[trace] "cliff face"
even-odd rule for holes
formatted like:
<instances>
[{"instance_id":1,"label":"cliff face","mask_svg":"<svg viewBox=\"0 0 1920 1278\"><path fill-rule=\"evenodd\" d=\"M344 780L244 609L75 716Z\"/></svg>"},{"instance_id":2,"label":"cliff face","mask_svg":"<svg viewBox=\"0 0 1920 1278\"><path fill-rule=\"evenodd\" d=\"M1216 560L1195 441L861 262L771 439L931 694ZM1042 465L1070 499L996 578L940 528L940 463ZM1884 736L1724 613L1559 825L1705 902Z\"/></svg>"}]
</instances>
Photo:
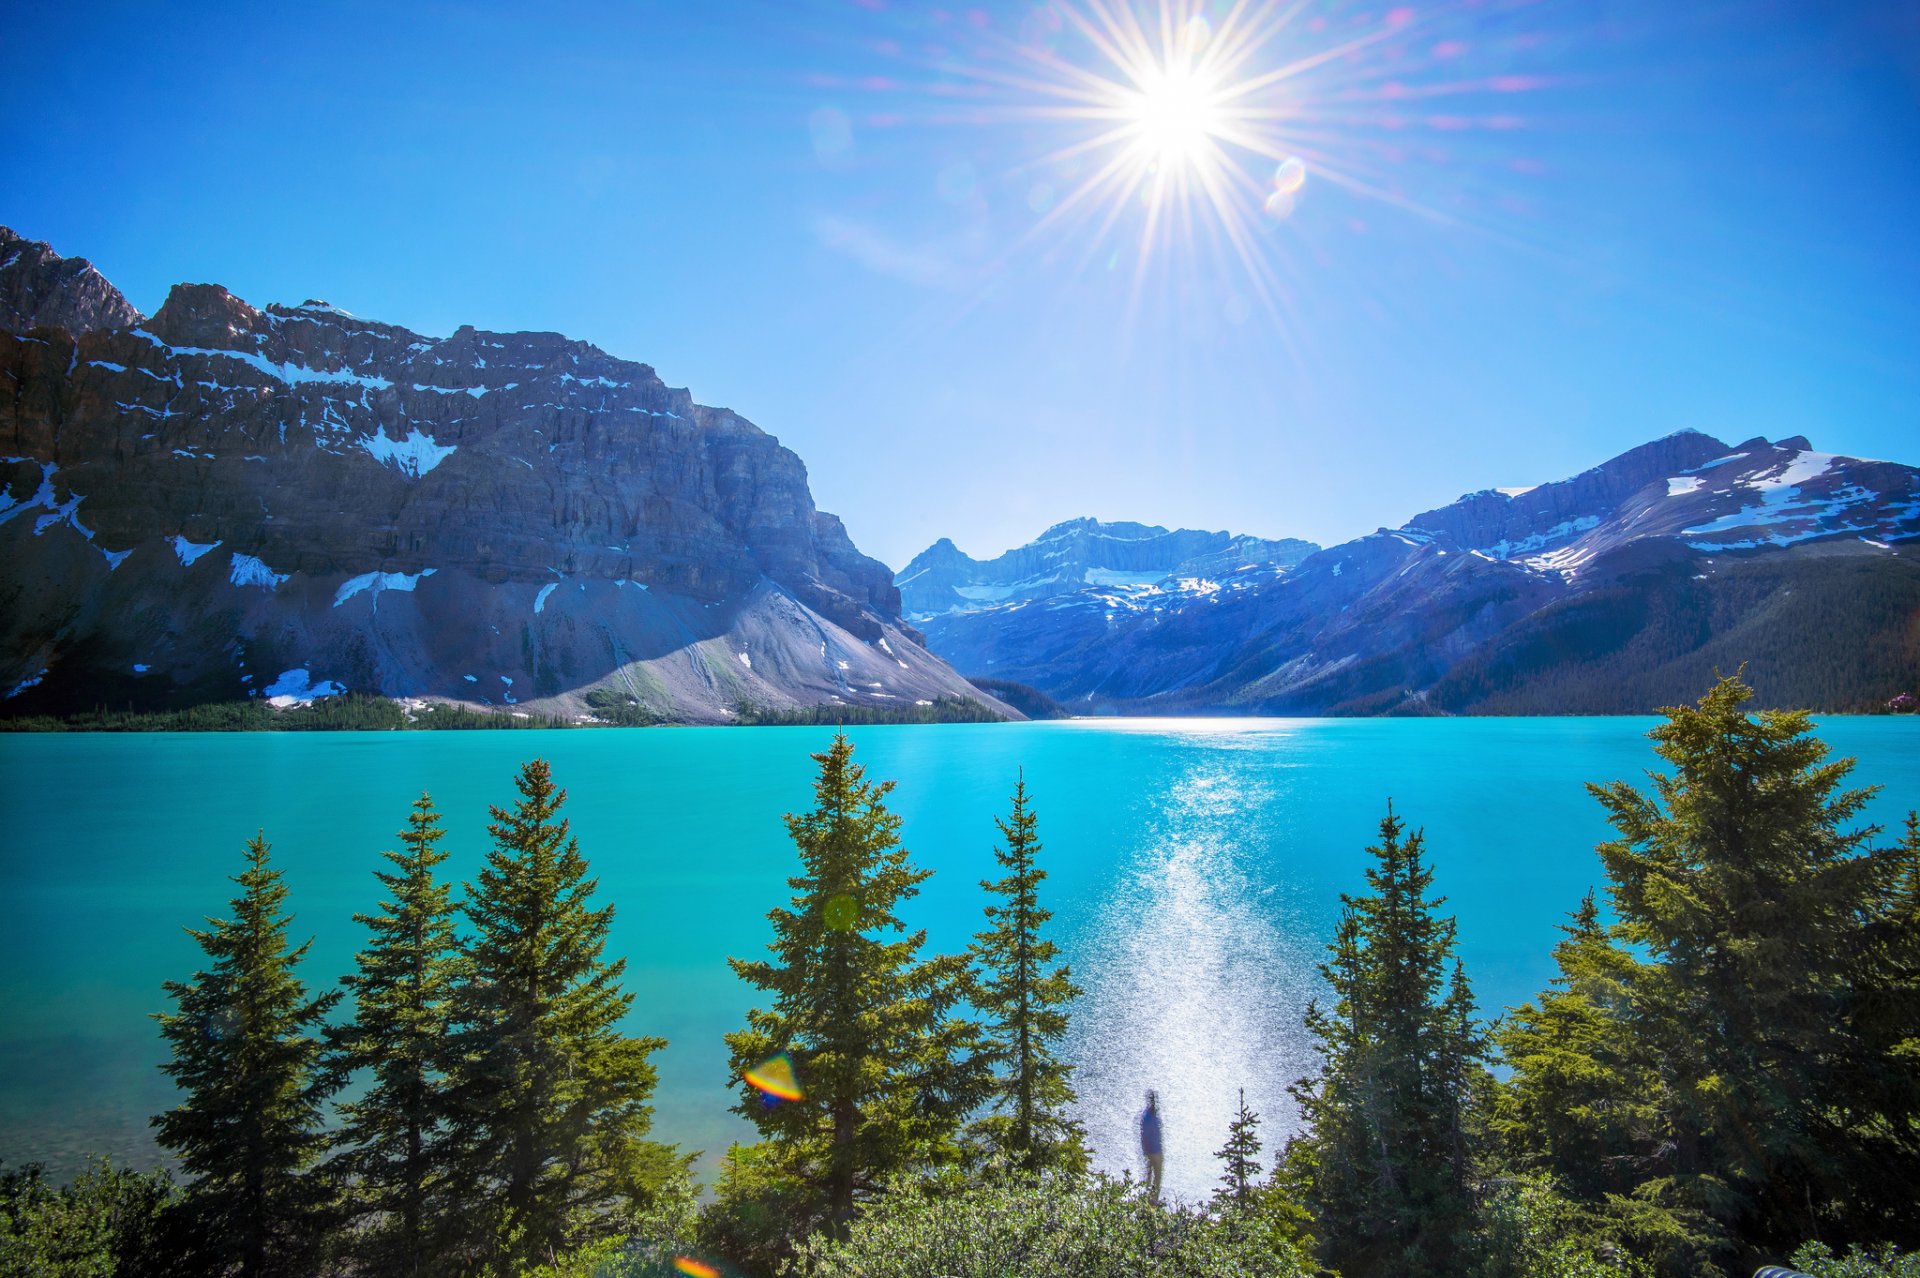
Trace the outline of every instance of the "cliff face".
<instances>
[{"instance_id":1,"label":"cliff face","mask_svg":"<svg viewBox=\"0 0 1920 1278\"><path fill-rule=\"evenodd\" d=\"M91 268L0 231L0 480L0 533L8 563L0 582L0 691L6 712L228 698L299 684L578 712L585 692L604 686L669 717L724 721L738 706L893 705L973 693L904 625L890 570L857 552L837 518L814 509L801 459L749 421L666 386L651 369L555 334L460 331L436 340L316 302L257 309L215 285L179 285L148 322Z\"/></svg>"}]
</instances>

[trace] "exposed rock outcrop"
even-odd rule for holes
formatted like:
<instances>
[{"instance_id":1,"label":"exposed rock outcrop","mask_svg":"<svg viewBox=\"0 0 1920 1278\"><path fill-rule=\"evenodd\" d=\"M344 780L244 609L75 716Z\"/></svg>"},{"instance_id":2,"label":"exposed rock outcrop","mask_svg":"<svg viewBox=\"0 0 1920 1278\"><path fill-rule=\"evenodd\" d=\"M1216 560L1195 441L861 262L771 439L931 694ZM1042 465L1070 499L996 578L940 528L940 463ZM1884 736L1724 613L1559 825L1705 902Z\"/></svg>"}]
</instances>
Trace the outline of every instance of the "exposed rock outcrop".
<instances>
[{"instance_id":1,"label":"exposed rock outcrop","mask_svg":"<svg viewBox=\"0 0 1920 1278\"><path fill-rule=\"evenodd\" d=\"M147 321L87 265L0 232L0 380L0 554L0 696L6 713L227 699L298 684L582 713L586 693L609 688L666 718L724 722L742 705L907 707L946 696L986 700L925 649L902 618L890 570L856 550L838 519L814 508L801 459L746 419L665 385L652 369L556 334L460 331L432 339L319 302L257 308L212 284L179 285Z\"/></svg>"}]
</instances>

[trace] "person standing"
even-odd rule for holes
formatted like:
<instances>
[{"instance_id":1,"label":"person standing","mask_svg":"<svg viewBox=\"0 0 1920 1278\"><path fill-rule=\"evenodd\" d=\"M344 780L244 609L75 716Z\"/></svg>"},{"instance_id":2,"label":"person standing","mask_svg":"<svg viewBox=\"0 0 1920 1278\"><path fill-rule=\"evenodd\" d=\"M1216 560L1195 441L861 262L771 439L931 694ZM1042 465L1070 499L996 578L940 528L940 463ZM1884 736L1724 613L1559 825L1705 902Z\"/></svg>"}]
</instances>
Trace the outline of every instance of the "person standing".
<instances>
[{"instance_id":1,"label":"person standing","mask_svg":"<svg viewBox=\"0 0 1920 1278\"><path fill-rule=\"evenodd\" d=\"M1142 1151L1146 1159L1148 1170L1148 1187L1151 1198L1157 1202L1160 1196L1163 1170L1163 1135L1161 1117L1157 1103L1157 1092L1149 1089L1146 1093L1146 1107L1140 1118L1140 1138Z\"/></svg>"}]
</instances>

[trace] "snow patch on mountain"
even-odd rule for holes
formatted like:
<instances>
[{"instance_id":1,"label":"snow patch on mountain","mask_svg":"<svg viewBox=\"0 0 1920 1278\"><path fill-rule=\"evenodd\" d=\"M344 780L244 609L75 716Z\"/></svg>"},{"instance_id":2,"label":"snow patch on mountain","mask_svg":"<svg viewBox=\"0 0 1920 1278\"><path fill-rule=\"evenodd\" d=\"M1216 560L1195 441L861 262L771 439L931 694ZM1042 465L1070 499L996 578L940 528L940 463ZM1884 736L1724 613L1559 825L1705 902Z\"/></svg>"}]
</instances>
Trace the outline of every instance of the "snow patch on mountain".
<instances>
[{"instance_id":1,"label":"snow patch on mountain","mask_svg":"<svg viewBox=\"0 0 1920 1278\"><path fill-rule=\"evenodd\" d=\"M332 606L338 607L358 594L370 591L376 598L383 591L393 591L412 592L420 580L432 575L437 571L431 567L414 574L391 572L372 572L361 574L346 581L338 588Z\"/></svg>"},{"instance_id":2,"label":"snow patch on mountain","mask_svg":"<svg viewBox=\"0 0 1920 1278\"><path fill-rule=\"evenodd\" d=\"M182 565L190 567L201 557L222 545L222 540L204 544L192 542L179 535L167 537Z\"/></svg>"},{"instance_id":3,"label":"snow patch on mountain","mask_svg":"<svg viewBox=\"0 0 1920 1278\"><path fill-rule=\"evenodd\" d=\"M232 585L244 587L251 586L264 588L270 591L275 589L289 579L289 574L275 573L258 557L234 551L231 557L230 581Z\"/></svg>"},{"instance_id":4,"label":"snow patch on mountain","mask_svg":"<svg viewBox=\"0 0 1920 1278\"><path fill-rule=\"evenodd\" d=\"M429 472L457 450L457 445L442 445L416 427L411 429L405 439L396 441L379 432L357 442L376 460L416 479Z\"/></svg>"}]
</instances>

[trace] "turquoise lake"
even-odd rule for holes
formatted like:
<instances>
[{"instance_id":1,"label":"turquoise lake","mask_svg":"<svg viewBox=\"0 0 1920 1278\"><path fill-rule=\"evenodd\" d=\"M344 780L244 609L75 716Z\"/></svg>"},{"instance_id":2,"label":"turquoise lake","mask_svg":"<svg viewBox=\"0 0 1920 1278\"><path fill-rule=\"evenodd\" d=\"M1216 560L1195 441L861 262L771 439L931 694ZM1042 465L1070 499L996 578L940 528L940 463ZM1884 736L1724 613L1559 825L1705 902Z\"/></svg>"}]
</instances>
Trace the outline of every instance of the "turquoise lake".
<instances>
[{"instance_id":1,"label":"turquoise lake","mask_svg":"<svg viewBox=\"0 0 1920 1278\"><path fill-rule=\"evenodd\" d=\"M603 898L617 906L610 951L628 957L634 1031L665 1035L655 1134L712 1156L752 1130L731 1114L723 1035L753 1002L724 959L759 954L796 859L779 817L810 804L813 761L831 730L764 728L531 732L0 736L0 900L0 1159L71 1171L88 1151L143 1165L159 1161L146 1119L174 1101L151 1016L165 1005L160 982L192 974L201 955L182 927L225 912L245 840L263 828L290 888L296 938L315 937L304 975L328 983L349 969L364 932L350 917L377 904L373 871L423 788L444 812L452 877L471 878L486 847L487 804L507 804L520 761L549 758ZM1313 1064L1299 1024L1343 891L1356 891L1386 802L1426 834L1437 885L1460 920L1461 952L1485 1013L1528 999L1547 981L1556 926L1601 877L1593 847L1608 831L1583 782L1639 777L1658 762L1644 736L1654 719L1128 720L852 729L858 761L899 786L890 798L916 862L937 872L906 912L939 948L960 948L978 927L995 826L1022 767L1039 817L1055 932L1083 987L1070 1047L1086 1123L1103 1166L1134 1164L1133 1116L1145 1087L1159 1088L1167 1115L1168 1186L1189 1198L1206 1190L1239 1086L1266 1117L1271 1145L1292 1120L1285 1087ZM1817 730L1839 753L1858 756L1857 782L1885 786L1869 816L1889 826L1920 801L1920 733L1914 718L1830 719Z\"/></svg>"}]
</instances>

